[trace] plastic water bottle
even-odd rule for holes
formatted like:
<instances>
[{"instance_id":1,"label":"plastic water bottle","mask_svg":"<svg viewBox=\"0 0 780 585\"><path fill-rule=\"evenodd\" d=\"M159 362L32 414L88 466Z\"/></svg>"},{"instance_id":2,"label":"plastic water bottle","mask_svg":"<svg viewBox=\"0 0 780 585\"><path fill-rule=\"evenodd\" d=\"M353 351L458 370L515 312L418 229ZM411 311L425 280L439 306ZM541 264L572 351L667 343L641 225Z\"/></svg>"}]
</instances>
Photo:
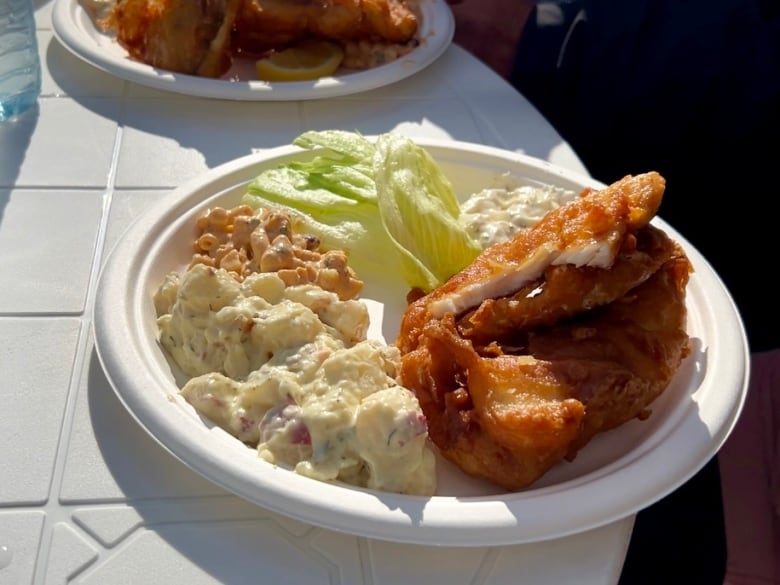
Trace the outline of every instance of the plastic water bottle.
<instances>
[{"instance_id":1,"label":"plastic water bottle","mask_svg":"<svg viewBox=\"0 0 780 585\"><path fill-rule=\"evenodd\" d=\"M41 70L36 37L33 0L0 0L0 122L13 118L24 112L34 105L40 94L41 86Z\"/></svg>"}]
</instances>

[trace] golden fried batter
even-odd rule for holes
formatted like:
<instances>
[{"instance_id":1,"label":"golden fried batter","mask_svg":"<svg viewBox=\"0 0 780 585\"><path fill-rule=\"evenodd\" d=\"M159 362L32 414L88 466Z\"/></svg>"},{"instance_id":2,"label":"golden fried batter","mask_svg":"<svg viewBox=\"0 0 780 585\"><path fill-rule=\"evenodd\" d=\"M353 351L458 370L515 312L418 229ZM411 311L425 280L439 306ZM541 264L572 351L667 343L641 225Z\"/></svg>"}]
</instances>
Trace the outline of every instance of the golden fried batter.
<instances>
[{"instance_id":1,"label":"golden fried batter","mask_svg":"<svg viewBox=\"0 0 780 585\"><path fill-rule=\"evenodd\" d=\"M230 68L233 55L240 53L252 57L310 39L324 39L351 46L356 42L390 46L407 45L414 40L418 31L418 16L405 0L119 0L107 17L101 18L92 10L98 27L107 32L115 34L117 41L134 59L161 69L205 77L220 77Z\"/></svg>"},{"instance_id":2,"label":"golden fried batter","mask_svg":"<svg viewBox=\"0 0 780 585\"><path fill-rule=\"evenodd\" d=\"M663 196L665 181L658 173L650 172L636 176L628 176L600 191L585 190L580 197L549 212L533 226L510 240L492 245L482 252L473 263L435 290L411 304L403 316L398 344L403 353L414 349L422 327L428 320L440 318L447 313L458 315L479 305L487 299L507 296L538 280L548 267L559 265L587 266L601 268L611 268L619 251L627 246L625 239L647 224L656 213ZM536 304L535 311L545 308Z\"/></svg>"},{"instance_id":3,"label":"golden fried batter","mask_svg":"<svg viewBox=\"0 0 780 585\"><path fill-rule=\"evenodd\" d=\"M579 377L584 363L594 371L597 363L605 370L591 383L578 382L575 397L586 404L585 427L568 454L570 458L598 432L614 428L635 417L642 419L649 416L648 406L665 390L683 360L689 353L689 337L686 330L685 290L692 267L679 246L674 255L644 283L620 298L580 319L562 323L553 328L539 330L530 334L528 352L538 359L549 361L574 372L570 377ZM630 373L624 383L610 384L608 375L617 371L616 364Z\"/></svg>"},{"instance_id":4,"label":"golden fried batter","mask_svg":"<svg viewBox=\"0 0 780 585\"><path fill-rule=\"evenodd\" d=\"M413 11L401 0L244 0L236 20L235 49L250 53L259 53L310 38L319 38L334 41L351 41L360 40L393 43L406 43L413 39L417 31L418 21Z\"/></svg>"},{"instance_id":5,"label":"golden fried batter","mask_svg":"<svg viewBox=\"0 0 780 585\"><path fill-rule=\"evenodd\" d=\"M427 322L418 348L403 356L401 361L400 378L402 385L414 391L428 422L430 437L443 456L471 475L485 478L507 489L517 489L529 485L554 465L564 459L583 426L585 406L573 397L574 389L556 378L549 365L526 356L499 355L494 357L481 357L470 343L457 335L452 318L448 316L441 320Z\"/></svg>"},{"instance_id":6,"label":"golden fried batter","mask_svg":"<svg viewBox=\"0 0 780 585\"><path fill-rule=\"evenodd\" d=\"M485 343L511 335L517 330L552 325L564 319L593 308L610 303L647 279L665 262L679 251L679 247L661 230L649 225L635 233L628 235L611 268L592 267L588 266L580 267L570 264L548 266L541 278L535 280L511 295L495 299L487 299L475 309L465 314L458 322L458 329L462 335L478 342Z\"/></svg>"},{"instance_id":7,"label":"golden fried batter","mask_svg":"<svg viewBox=\"0 0 780 585\"><path fill-rule=\"evenodd\" d=\"M229 68L231 60L231 32L237 11L242 0L118 0L113 10L101 24L106 30L116 33L117 42L135 59L161 69L205 77L219 77Z\"/></svg>"},{"instance_id":8,"label":"golden fried batter","mask_svg":"<svg viewBox=\"0 0 780 585\"><path fill-rule=\"evenodd\" d=\"M466 472L511 490L527 487L562 460L572 458L595 434L623 424L633 418L646 418L648 406L664 391L688 350L684 293L690 269L687 258L678 256L665 263L652 277L623 298L592 312L586 319L529 333L529 346L523 355L505 353L500 345L490 346L483 355L457 333L452 315L426 323L418 348L402 357L400 375L401 383L415 392L429 423L429 435L442 454Z\"/></svg>"},{"instance_id":9,"label":"golden fried batter","mask_svg":"<svg viewBox=\"0 0 780 585\"><path fill-rule=\"evenodd\" d=\"M580 198L548 213L537 225L508 242L489 247L475 262L438 289L408 305L397 344L402 351L400 381L415 392L428 421L430 436L443 455L468 473L489 480L507 489L526 488L559 462L573 457L595 434L648 415L648 406L665 390L689 350L686 319L685 293L691 266L681 247L662 231L648 224L660 205L665 182L656 172L623 179L601 191L585 191Z\"/></svg>"}]
</instances>

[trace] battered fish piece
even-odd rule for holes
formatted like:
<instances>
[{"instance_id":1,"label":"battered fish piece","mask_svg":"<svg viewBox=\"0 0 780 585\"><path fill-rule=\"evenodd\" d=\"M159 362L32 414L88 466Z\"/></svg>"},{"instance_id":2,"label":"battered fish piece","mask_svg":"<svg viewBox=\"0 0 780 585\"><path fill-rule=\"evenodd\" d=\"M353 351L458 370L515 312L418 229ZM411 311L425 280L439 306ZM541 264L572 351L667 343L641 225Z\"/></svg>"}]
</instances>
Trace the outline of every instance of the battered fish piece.
<instances>
[{"instance_id":1,"label":"battered fish piece","mask_svg":"<svg viewBox=\"0 0 780 585\"><path fill-rule=\"evenodd\" d=\"M365 63L364 47L373 47L387 59L403 54L415 46L419 23L416 5L407 4L406 0L118 0L114 4L108 4L109 0L80 0L101 31L114 34L118 42L134 59L161 69L204 77L220 77L228 71L236 54L255 57L310 39L325 39L342 44L348 54L345 63L357 68L373 66L373 62Z\"/></svg>"},{"instance_id":2,"label":"battered fish piece","mask_svg":"<svg viewBox=\"0 0 780 585\"><path fill-rule=\"evenodd\" d=\"M437 289L411 303L406 309L396 343L402 352L400 382L415 392L429 423L429 435L444 456L469 474L485 478L509 490L527 488L561 460L572 459L596 434L649 414L649 406L667 387L689 350L685 296L691 265L680 245L649 223L661 204L666 181L656 172L626 177L602 190L585 190L579 198L547 213L537 224L506 242L488 247L472 264Z\"/></svg>"},{"instance_id":3,"label":"battered fish piece","mask_svg":"<svg viewBox=\"0 0 780 585\"><path fill-rule=\"evenodd\" d=\"M244 0L236 19L234 41L236 50L252 54L258 54L307 39L318 38L338 42L361 41L405 44L414 38L418 28L418 17L404 0Z\"/></svg>"},{"instance_id":4,"label":"battered fish piece","mask_svg":"<svg viewBox=\"0 0 780 585\"><path fill-rule=\"evenodd\" d=\"M568 379L579 379L576 385L576 398L586 405L584 427L567 455L569 459L597 433L614 428L633 418L646 419L650 414L649 406L667 387L683 360L690 352L689 336L686 331L687 310L685 303L685 290L693 267L678 245L671 258L643 284L612 303L590 313L584 318L568 321L549 329L541 329L529 335L528 352L538 359L557 364ZM631 375L623 382L610 384L610 377L623 367ZM588 384L581 378L583 363L596 375Z\"/></svg>"},{"instance_id":5,"label":"battered fish piece","mask_svg":"<svg viewBox=\"0 0 780 585\"><path fill-rule=\"evenodd\" d=\"M473 263L435 290L412 303L404 314L397 344L403 353L415 349L422 328L427 321L440 318L449 313L459 315L479 305L487 299L505 297L538 280L548 267L560 265L586 266L607 269L611 268L619 251L626 248L626 239L648 224L660 206L666 182L656 171L634 176L627 176L602 190L584 190L580 197L549 212L536 224L508 241L495 244L483 251ZM545 310L538 303L533 310Z\"/></svg>"},{"instance_id":6,"label":"battered fish piece","mask_svg":"<svg viewBox=\"0 0 780 585\"><path fill-rule=\"evenodd\" d=\"M540 362L529 356L509 356L481 357L469 342L457 335L451 314L441 320L432 320L425 325L420 346L402 357L399 373L401 384L415 393L428 423L429 436L442 455L468 474L487 479L509 490L528 486L565 457L583 425L585 405L571 397L575 391L551 371L551 364Z\"/></svg>"},{"instance_id":7,"label":"battered fish piece","mask_svg":"<svg viewBox=\"0 0 780 585\"><path fill-rule=\"evenodd\" d=\"M116 4L108 17L99 23L103 29L115 33L117 41L134 58L149 65L174 72L214 78L223 75L231 65L231 32L238 9L243 0L117 0Z\"/></svg>"},{"instance_id":8,"label":"battered fish piece","mask_svg":"<svg viewBox=\"0 0 780 585\"><path fill-rule=\"evenodd\" d=\"M540 278L529 283L513 294L506 297L485 300L475 309L463 315L458 321L458 330L463 336L483 344L512 335L518 330L552 325L564 319L609 303L623 296L630 290L646 280L679 251L678 245L661 230L650 225L626 236L612 266L608 269L589 266L580 267L570 264L548 266Z\"/></svg>"},{"instance_id":9,"label":"battered fish piece","mask_svg":"<svg viewBox=\"0 0 780 585\"><path fill-rule=\"evenodd\" d=\"M497 343L479 353L471 342L458 334L452 314L425 324L418 347L401 358L400 382L415 392L429 424L429 435L444 456L469 474L487 479L509 491L528 487L560 461L573 459L595 434L618 426L634 418L647 418L649 405L663 392L689 350L684 297L691 267L684 255L675 255L647 280L619 300L591 312L584 319L528 333L528 351L520 355L508 353Z\"/></svg>"}]
</instances>

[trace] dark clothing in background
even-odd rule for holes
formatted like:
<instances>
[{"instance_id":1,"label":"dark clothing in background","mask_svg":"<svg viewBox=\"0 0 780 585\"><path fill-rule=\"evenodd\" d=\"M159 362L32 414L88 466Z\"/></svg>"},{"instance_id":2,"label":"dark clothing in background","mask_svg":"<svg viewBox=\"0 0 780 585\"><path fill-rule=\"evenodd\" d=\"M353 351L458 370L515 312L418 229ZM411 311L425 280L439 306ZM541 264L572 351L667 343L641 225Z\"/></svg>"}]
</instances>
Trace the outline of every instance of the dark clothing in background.
<instances>
[{"instance_id":1,"label":"dark clothing in background","mask_svg":"<svg viewBox=\"0 0 780 585\"><path fill-rule=\"evenodd\" d=\"M760 351L777 347L780 318L773 281L774 253L780 246L770 235L780 234L780 180L780 3L751 0L585 0L581 2L539 3L521 39L512 83L537 106L576 151L593 177L607 183L626 175L655 169L667 178L667 189L660 215L702 252L725 282L737 304L748 331L751 350ZM561 7L565 22L558 26L538 26L535 21L546 5ZM577 15L581 17L574 27L559 67L555 65L566 33Z\"/></svg>"},{"instance_id":2,"label":"dark clothing in background","mask_svg":"<svg viewBox=\"0 0 780 585\"><path fill-rule=\"evenodd\" d=\"M780 347L780 294L774 286L780 229L780 2L753 0L562 0L537 3L521 38L511 82L541 111L576 151L592 176L607 184L627 174L656 170L668 180L660 215L702 253L725 282L745 323L750 349L755 352ZM653 584L722 584L725 572L726 544L717 459L713 459L683 487L638 514L620 585Z\"/></svg>"}]
</instances>

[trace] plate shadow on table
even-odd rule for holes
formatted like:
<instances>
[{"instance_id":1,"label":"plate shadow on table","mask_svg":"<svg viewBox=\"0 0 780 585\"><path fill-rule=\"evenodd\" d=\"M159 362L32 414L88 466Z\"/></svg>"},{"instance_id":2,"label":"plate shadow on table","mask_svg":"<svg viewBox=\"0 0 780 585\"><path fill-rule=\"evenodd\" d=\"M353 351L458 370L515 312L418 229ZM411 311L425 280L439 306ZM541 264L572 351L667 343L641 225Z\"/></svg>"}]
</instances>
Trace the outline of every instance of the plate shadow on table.
<instances>
[{"instance_id":1,"label":"plate shadow on table","mask_svg":"<svg viewBox=\"0 0 780 585\"><path fill-rule=\"evenodd\" d=\"M94 348L90 355L87 388L87 400L91 427L103 461L127 501L184 496L200 496L229 495L226 491L218 487L191 470L152 438L132 416L118 398L105 374ZM189 492L182 494L182 485L187 486Z\"/></svg>"},{"instance_id":2,"label":"plate shadow on table","mask_svg":"<svg viewBox=\"0 0 780 585\"><path fill-rule=\"evenodd\" d=\"M169 148L192 152L202 158L204 170L249 154L260 148L270 148L291 142L302 130L297 124L287 124L286 128L274 121L273 132L268 132L268 118L262 115L261 104L240 101L230 102L230 112L221 114L221 123L216 134L213 125L201 124L189 124L192 115L208 117L216 108L222 111L219 100L186 96L139 86L127 81L117 79L108 73L81 61L65 49L56 39L52 39L45 56L50 74L59 91L81 106L97 115L114 121L121 126L126 134L135 132L164 140L168 139L176 143ZM149 187L175 187L188 178L175 176L163 185L149 185ZM127 93L143 92L143 99L127 100ZM186 125L179 115L186 104ZM286 118L274 110L274 120ZM124 136L120 148L127 148L127 137ZM290 119L294 114L294 105L287 105L290 110ZM116 107L119 100L126 104L120 108ZM255 128L256 132L247 132L247 128Z\"/></svg>"},{"instance_id":3,"label":"plate shadow on table","mask_svg":"<svg viewBox=\"0 0 780 585\"><path fill-rule=\"evenodd\" d=\"M417 75L430 75L451 89L447 100L431 100L424 103L399 101L390 107L381 89L368 91L358 96L299 102L223 100L201 97L192 97L162 90L142 87L130 81L121 80L75 57L54 38L45 53L50 74L62 92L85 108L108 119L113 119L126 130L121 148L129 147L128 136L135 132L173 142L172 148L188 153L187 158L200 157L204 171L260 150L286 145L304 131L331 128L360 132L366 135L397 132L410 136L428 136L494 146L548 160L563 143L559 135L537 114L525 116L522 109L508 108L505 98L497 98L495 106L475 110L457 80L436 74L437 63ZM197 117L208 118L215 110L220 112L220 126L182 123L179 114L184 103L187 107L187 120ZM117 110L116 100L141 91L144 99L133 99L130 105ZM173 176L165 185L148 185L148 187L176 187L190 176ZM316 123L305 124L309 108L317 111ZM414 84L414 77L393 85ZM455 59L448 52L441 59ZM496 75L488 70L485 75Z\"/></svg>"}]
</instances>

